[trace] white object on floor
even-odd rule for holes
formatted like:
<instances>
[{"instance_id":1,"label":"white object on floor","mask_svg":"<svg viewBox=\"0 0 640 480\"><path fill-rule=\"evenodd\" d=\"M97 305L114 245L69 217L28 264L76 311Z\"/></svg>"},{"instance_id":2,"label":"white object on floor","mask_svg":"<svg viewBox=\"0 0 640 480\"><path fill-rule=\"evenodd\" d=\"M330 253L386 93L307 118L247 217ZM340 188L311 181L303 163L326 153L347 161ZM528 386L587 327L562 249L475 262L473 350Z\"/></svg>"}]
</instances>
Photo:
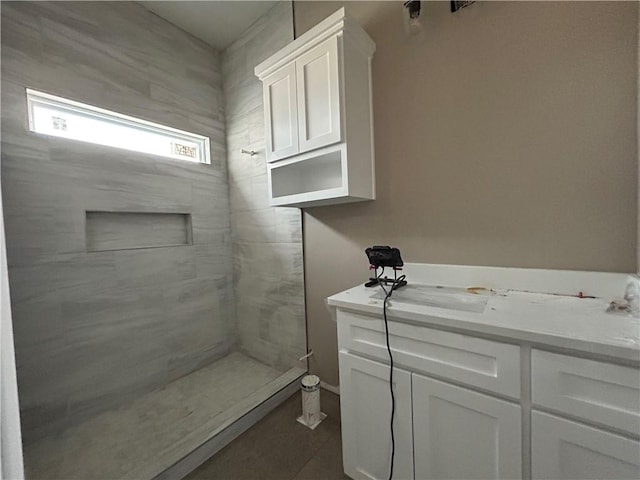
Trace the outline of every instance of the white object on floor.
<instances>
[{"instance_id":1,"label":"white object on floor","mask_svg":"<svg viewBox=\"0 0 640 480\"><path fill-rule=\"evenodd\" d=\"M296 419L297 421L302 424L313 430L328 416L320 410L320 380L318 376L314 375L307 375L301 379L302 403L302 415Z\"/></svg>"}]
</instances>

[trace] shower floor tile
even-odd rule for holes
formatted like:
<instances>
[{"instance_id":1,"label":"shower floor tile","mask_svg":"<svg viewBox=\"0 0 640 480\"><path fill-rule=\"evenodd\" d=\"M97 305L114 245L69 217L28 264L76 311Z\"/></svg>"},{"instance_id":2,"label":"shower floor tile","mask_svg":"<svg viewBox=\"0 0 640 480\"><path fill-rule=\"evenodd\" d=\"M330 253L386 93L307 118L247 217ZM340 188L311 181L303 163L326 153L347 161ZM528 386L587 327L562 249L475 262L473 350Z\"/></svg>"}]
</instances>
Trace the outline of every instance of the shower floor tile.
<instances>
[{"instance_id":1,"label":"shower floor tile","mask_svg":"<svg viewBox=\"0 0 640 480\"><path fill-rule=\"evenodd\" d=\"M147 394L116 410L105 412L65 431L58 435L48 437L25 447L25 457L27 480L44 479L114 479L118 478L151 479L182 458L252 408L294 380L304 372L300 369L292 369L284 374L239 352L235 352L172 383L165 387Z\"/></svg>"}]
</instances>

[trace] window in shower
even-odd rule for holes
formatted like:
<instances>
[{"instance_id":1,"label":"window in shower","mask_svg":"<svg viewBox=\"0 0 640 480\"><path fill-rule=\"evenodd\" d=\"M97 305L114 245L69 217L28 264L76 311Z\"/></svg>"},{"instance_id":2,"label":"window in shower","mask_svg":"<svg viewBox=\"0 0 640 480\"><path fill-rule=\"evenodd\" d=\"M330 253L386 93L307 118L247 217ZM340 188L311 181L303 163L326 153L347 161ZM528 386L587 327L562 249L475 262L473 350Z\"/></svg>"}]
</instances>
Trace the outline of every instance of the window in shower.
<instances>
[{"instance_id":1,"label":"window in shower","mask_svg":"<svg viewBox=\"0 0 640 480\"><path fill-rule=\"evenodd\" d=\"M176 129L45 93L27 89L29 128L33 132L161 156L173 159L206 164L210 163L209 138L204 136Z\"/></svg>"}]
</instances>

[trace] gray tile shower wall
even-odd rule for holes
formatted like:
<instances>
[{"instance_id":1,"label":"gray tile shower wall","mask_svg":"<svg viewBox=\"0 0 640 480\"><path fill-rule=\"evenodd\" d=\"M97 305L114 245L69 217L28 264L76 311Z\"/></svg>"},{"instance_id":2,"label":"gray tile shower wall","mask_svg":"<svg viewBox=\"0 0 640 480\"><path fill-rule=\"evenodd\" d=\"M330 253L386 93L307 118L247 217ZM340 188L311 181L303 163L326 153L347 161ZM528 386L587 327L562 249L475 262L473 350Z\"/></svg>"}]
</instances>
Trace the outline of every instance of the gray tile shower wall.
<instances>
[{"instance_id":1,"label":"gray tile shower wall","mask_svg":"<svg viewBox=\"0 0 640 480\"><path fill-rule=\"evenodd\" d=\"M233 265L237 319L240 347L247 354L279 369L298 367L306 368L306 363L298 360L306 351L301 222L300 210L293 208L272 208L268 206L262 91L262 84L254 75L254 66L294 40L291 2L279 2L224 51L222 57L222 70L227 132L227 150L233 247ZM241 149L253 150L258 153L253 156L241 153Z\"/></svg>"},{"instance_id":2,"label":"gray tile shower wall","mask_svg":"<svg viewBox=\"0 0 640 480\"><path fill-rule=\"evenodd\" d=\"M19 386L25 440L30 440L65 427L186 374L228 352L236 343L232 274L232 257L220 54L133 2L2 2L2 183ZM152 156L29 133L27 125L25 86L210 137L212 165L181 163ZM169 212L191 214L192 244L160 248L88 252L85 237L85 211Z\"/></svg>"}]
</instances>

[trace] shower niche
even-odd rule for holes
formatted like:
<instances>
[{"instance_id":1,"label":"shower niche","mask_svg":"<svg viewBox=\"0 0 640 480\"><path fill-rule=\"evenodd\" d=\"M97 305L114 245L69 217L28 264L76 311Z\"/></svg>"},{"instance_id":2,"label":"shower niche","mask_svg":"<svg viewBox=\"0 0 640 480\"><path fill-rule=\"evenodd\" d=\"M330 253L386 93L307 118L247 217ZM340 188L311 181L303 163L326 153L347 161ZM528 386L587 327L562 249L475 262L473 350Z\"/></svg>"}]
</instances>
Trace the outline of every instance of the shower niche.
<instances>
[{"instance_id":1,"label":"shower niche","mask_svg":"<svg viewBox=\"0 0 640 480\"><path fill-rule=\"evenodd\" d=\"M191 245L193 241L192 234L191 215L187 213L155 213L121 212L87 211L85 216L86 230L86 247L88 252L93 252L132 249Z\"/></svg>"}]
</instances>

